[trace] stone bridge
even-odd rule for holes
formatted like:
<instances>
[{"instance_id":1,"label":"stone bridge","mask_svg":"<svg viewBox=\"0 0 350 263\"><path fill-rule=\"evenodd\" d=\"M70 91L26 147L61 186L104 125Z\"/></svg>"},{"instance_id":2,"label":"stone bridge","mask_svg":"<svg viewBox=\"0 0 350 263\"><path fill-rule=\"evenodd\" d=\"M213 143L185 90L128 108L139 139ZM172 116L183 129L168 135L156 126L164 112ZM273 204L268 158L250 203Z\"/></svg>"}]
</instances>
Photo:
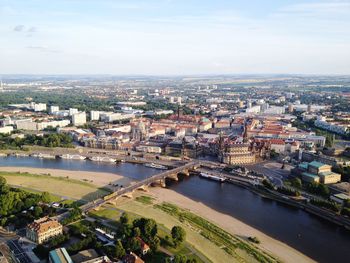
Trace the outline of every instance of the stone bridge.
<instances>
[{"instance_id":1,"label":"stone bridge","mask_svg":"<svg viewBox=\"0 0 350 263\"><path fill-rule=\"evenodd\" d=\"M82 211L87 212L109 202L112 202L119 197L126 196L130 197L133 191L140 189L141 190L145 190L147 186L152 185L159 185L165 188L166 184L165 179L178 180L178 174L181 173L189 177L189 171L195 170L200 167L201 163L198 161L194 161L186 164L182 166L169 170L163 172L152 176L143 180L116 191L111 194L106 196L102 199L98 199L92 202L88 203L81 207Z\"/></svg>"}]
</instances>

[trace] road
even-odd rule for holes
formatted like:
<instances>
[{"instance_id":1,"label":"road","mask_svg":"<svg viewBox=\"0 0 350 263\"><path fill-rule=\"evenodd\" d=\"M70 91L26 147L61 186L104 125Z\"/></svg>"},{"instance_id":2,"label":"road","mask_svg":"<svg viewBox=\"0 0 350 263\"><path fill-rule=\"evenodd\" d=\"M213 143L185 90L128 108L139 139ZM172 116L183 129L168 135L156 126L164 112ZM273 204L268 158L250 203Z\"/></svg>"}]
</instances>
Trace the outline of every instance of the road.
<instances>
[{"instance_id":1,"label":"road","mask_svg":"<svg viewBox=\"0 0 350 263\"><path fill-rule=\"evenodd\" d=\"M285 169L281 169L282 165L282 164L276 162L266 161L264 162L254 164L244 165L243 166L249 170L265 175L268 178L278 187L283 186L283 180L287 179L288 175L289 177L291 167L289 166L285 166Z\"/></svg>"}]
</instances>

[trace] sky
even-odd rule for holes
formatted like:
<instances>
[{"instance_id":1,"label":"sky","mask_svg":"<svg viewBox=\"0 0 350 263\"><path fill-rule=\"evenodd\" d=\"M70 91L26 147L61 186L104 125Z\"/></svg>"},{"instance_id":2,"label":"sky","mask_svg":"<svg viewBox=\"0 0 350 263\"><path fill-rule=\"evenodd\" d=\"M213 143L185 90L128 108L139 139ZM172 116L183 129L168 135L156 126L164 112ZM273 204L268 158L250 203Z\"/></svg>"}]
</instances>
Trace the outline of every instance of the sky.
<instances>
[{"instance_id":1,"label":"sky","mask_svg":"<svg viewBox=\"0 0 350 263\"><path fill-rule=\"evenodd\" d=\"M227 74L350 74L350 0L210 0L11 0L0 0L0 74L72 74L161 75Z\"/></svg>"}]
</instances>

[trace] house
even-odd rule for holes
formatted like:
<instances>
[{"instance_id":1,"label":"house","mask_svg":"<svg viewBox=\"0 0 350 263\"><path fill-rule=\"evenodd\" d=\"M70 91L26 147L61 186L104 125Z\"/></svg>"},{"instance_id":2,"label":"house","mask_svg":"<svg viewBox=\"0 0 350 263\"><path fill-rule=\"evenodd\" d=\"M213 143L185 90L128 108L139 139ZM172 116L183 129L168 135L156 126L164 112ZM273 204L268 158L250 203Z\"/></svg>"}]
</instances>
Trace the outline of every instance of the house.
<instances>
[{"instance_id":1,"label":"house","mask_svg":"<svg viewBox=\"0 0 350 263\"><path fill-rule=\"evenodd\" d=\"M124 256L122 261L124 262L122 263L144 263L144 261L135 254L136 253L131 252L130 253Z\"/></svg>"},{"instance_id":2,"label":"house","mask_svg":"<svg viewBox=\"0 0 350 263\"><path fill-rule=\"evenodd\" d=\"M150 248L148 244L143 241L140 237L137 237L137 240L139 240L141 245L141 251L143 255L145 255L149 252Z\"/></svg>"},{"instance_id":3,"label":"house","mask_svg":"<svg viewBox=\"0 0 350 263\"><path fill-rule=\"evenodd\" d=\"M48 217L46 217L36 220L32 223L27 225L26 230L26 237L36 243L41 244L46 242L52 238L59 235L63 234L63 226L56 220L52 219Z\"/></svg>"}]
</instances>

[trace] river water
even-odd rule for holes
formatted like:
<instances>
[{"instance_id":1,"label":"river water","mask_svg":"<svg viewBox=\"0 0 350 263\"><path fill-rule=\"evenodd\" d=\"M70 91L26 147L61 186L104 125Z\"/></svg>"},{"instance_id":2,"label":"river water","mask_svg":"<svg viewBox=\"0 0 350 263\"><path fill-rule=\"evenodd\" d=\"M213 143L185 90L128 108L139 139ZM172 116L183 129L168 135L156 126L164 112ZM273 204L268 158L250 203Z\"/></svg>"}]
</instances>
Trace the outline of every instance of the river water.
<instances>
[{"instance_id":1,"label":"river water","mask_svg":"<svg viewBox=\"0 0 350 263\"><path fill-rule=\"evenodd\" d=\"M194 200L199 201L218 211L225 213L234 217L285 243L319 262L350 262L350 232L324 220L300 210L269 200L263 198L247 190L232 184L223 184L193 176L176 183L171 183L170 188ZM161 171L140 165L124 163L120 164L104 164L87 161L53 160L45 160L36 158L24 157L6 157L0 159L0 166L10 166L44 168L72 170L94 171L114 173L122 175L136 180L140 180L152 175Z\"/></svg>"}]
</instances>

